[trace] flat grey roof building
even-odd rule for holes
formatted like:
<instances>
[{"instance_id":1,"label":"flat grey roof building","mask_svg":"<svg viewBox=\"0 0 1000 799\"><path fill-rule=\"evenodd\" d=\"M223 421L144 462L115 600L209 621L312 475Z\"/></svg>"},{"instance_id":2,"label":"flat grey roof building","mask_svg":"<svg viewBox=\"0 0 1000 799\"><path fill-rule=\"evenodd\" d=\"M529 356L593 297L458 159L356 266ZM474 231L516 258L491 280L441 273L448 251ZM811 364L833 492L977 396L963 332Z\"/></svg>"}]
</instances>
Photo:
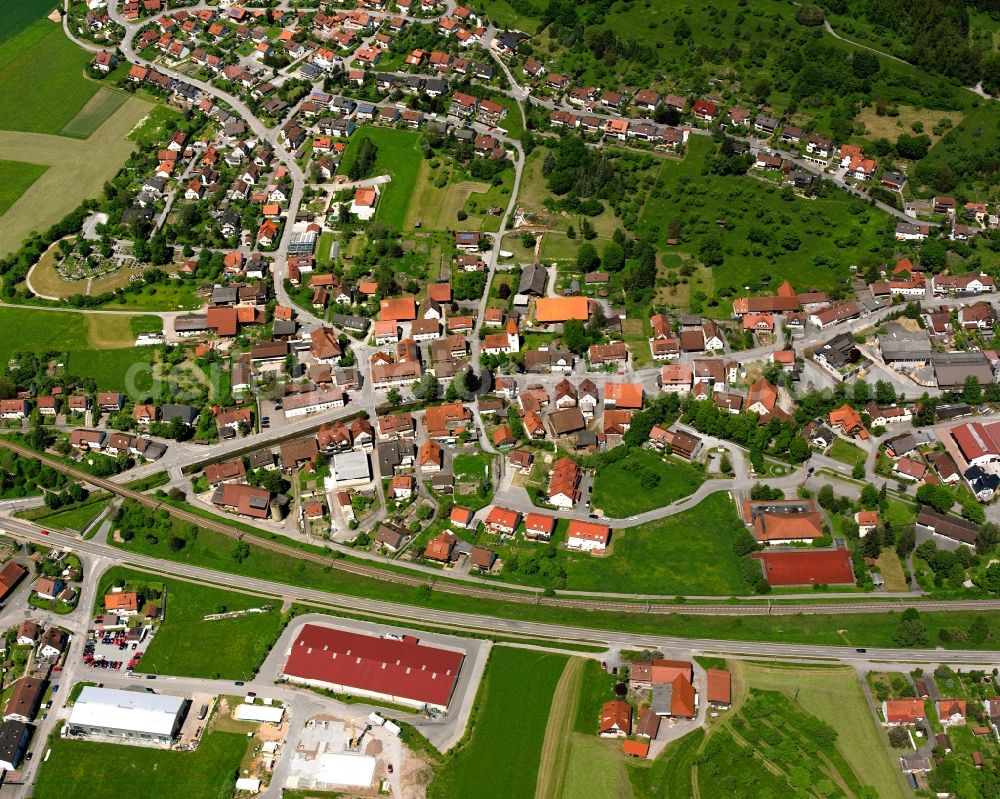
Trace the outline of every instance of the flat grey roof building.
<instances>
[{"instance_id":1,"label":"flat grey roof building","mask_svg":"<svg viewBox=\"0 0 1000 799\"><path fill-rule=\"evenodd\" d=\"M180 697L147 693L143 691L101 688L86 686L73 706L68 723L71 734L89 734L153 742L168 743L176 736L184 717L187 700Z\"/></svg>"}]
</instances>

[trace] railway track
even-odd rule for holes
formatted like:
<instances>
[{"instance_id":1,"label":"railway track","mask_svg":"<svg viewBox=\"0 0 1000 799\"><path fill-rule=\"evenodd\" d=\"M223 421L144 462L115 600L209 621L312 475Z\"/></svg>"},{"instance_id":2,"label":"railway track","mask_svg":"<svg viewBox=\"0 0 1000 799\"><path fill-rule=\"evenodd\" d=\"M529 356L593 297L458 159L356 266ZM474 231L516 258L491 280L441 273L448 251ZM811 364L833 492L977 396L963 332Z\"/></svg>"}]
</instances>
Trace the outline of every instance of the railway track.
<instances>
[{"instance_id":1,"label":"railway track","mask_svg":"<svg viewBox=\"0 0 1000 799\"><path fill-rule=\"evenodd\" d=\"M125 499L129 499L153 510L162 510L177 519L272 552L292 558L311 562L355 576L416 587L432 584L435 591L489 600L544 605L552 607L593 611L656 614L729 615L797 615L802 614L825 615L898 612L905 606L904 601L741 605L723 604L685 604L559 597L545 597L538 593L512 590L479 588L471 584L432 580L423 576L410 575L326 556L266 538L254 536L221 523L163 502L156 498L106 479L93 476L40 453L4 439L0 439L0 447L8 449L23 457L35 459L60 472ZM925 611L1000 610L1000 600L970 600L936 601L919 601L920 609Z\"/></svg>"}]
</instances>

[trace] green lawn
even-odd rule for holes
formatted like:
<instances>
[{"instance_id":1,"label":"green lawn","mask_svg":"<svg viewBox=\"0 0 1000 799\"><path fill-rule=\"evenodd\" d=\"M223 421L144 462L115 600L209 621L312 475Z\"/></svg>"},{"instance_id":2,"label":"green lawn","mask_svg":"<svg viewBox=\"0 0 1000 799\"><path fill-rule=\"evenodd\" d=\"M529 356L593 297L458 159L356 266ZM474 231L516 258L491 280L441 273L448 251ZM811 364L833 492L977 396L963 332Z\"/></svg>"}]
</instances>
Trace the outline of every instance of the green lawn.
<instances>
[{"instance_id":1,"label":"green lawn","mask_svg":"<svg viewBox=\"0 0 1000 799\"><path fill-rule=\"evenodd\" d=\"M61 25L41 18L14 37L0 44L0 127L7 130L57 134L75 117L100 87L99 83L85 77L83 71L92 56L65 38ZM25 102L25 91L30 86L30 102Z\"/></svg>"},{"instance_id":2,"label":"green lawn","mask_svg":"<svg viewBox=\"0 0 1000 799\"><path fill-rule=\"evenodd\" d=\"M592 500L593 507L604 511L605 515L614 518L624 518L668 505L696 491L705 479L702 473L690 465L670 457L666 458L650 450L634 449L624 458L612 464L601 467L595 476ZM655 485L644 485L643 478L653 481L652 474L658 479Z\"/></svg>"},{"instance_id":3,"label":"green lawn","mask_svg":"<svg viewBox=\"0 0 1000 799\"><path fill-rule=\"evenodd\" d=\"M102 369L101 358L114 360L121 353L127 351L128 357L124 359L131 363L140 356L147 360L152 356L149 350L142 356L142 348L137 349L130 346L134 341L132 322L153 330L148 316L135 317L90 315L83 313L58 311L28 307L1 307L0 312L0 329L6 334L0 338L0 362L5 365L13 353L21 351L81 353L81 365L84 369L83 374L92 374L90 368Z\"/></svg>"},{"instance_id":4,"label":"green lawn","mask_svg":"<svg viewBox=\"0 0 1000 799\"><path fill-rule=\"evenodd\" d=\"M190 280L173 280L166 283L147 285L137 292L130 292L120 299L112 301L101 307L110 310L151 311L166 311L199 309L204 302L196 296L196 285Z\"/></svg>"},{"instance_id":5,"label":"green lawn","mask_svg":"<svg viewBox=\"0 0 1000 799\"><path fill-rule=\"evenodd\" d=\"M208 799L232 795L233 787L247 744L247 738L240 734L216 731L206 735L194 752L165 751L132 746L62 739L54 733L49 740L50 754L40 770L33 795L36 799L62 799L85 796L91 799L119 799L140 794L144 799L175 799L180 796Z\"/></svg>"},{"instance_id":6,"label":"green lawn","mask_svg":"<svg viewBox=\"0 0 1000 799\"><path fill-rule=\"evenodd\" d=\"M175 125L183 117L179 111L158 103L149 113L139 125L130 132L129 139L144 145L149 145L163 140L167 130Z\"/></svg>"},{"instance_id":7,"label":"green lawn","mask_svg":"<svg viewBox=\"0 0 1000 799\"><path fill-rule=\"evenodd\" d=\"M576 732L589 735L593 735L596 731L601 707L607 700L614 698L614 686L617 678L603 669L598 661L588 659L582 666L582 682L574 726Z\"/></svg>"},{"instance_id":8,"label":"green lawn","mask_svg":"<svg viewBox=\"0 0 1000 799\"><path fill-rule=\"evenodd\" d=\"M163 318L153 315L129 317L129 323L132 334L137 337L141 334L146 333L159 333L163 331Z\"/></svg>"},{"instance_id":9,"label":"green lawn","mask_svg":"<svg viewBox=\"0 0 1000 799\"><path fill-rule=\"evenodd\" d=\"M0 160L0 216L13 205L20 197L48 168L47 166L21 162Z\"/></svg>"},{"instance_id":10,"label":"green lawn","mask_svg":"<svg viewBox=\"0 0 1000 799\"><path fill-rule=\"evenodd\" d=\"M378 148L376 161L370 173L371 177L388 174L393 178L389 183L380 187L381 195L375 218L388 226L398 230L403 228L411 198L415 188L422 155L419 148L419 134L410 131L365 126L354 133L342 159L340 173L346 175L357 156L361 141L368 137Z\"/></svg>"},{"instance_id":11,"label":"green lawn","mask_svg":"<svg viewBox=\"0 0 1000 799\"><path fill-rule=\"evenodd\" d=\"M482 452L474 454L460 454L455 456L453 460L453 473L457 479L479 480L486 474L493 459L492 455Z\"/></svg>"},{"instance_id":12,"label":"green lawn","mask_svg":"<svg viewBox=\"0 0 1000 799\"><path fill-rule=\"evenodd\" d=\"M836 438L830 450L827 454L833 459L853 467L855 465L859 463L863 464L866 462L867 454L857 446L843 439Z\"/></svg>"},{"instance_id":13,"label":"green lawn","mask_svg":"<svg viewBox=\"0 0 1000 799\"><path fill-rule=\"evenodd\" d=\"M70 352L66 361L66 372L71 375L93 377L101 390L113 390L143 393L149 391L153 384L151 373L153 347L130 347L119 349L85 349Z\"/></svg>"},{"instance_id":14,"label":"green lawn","mask_svg":"<svg viewBox=\"0 0 1000 799\"><path fill-rule=\"evenodd\" d=\"M137 668L139 672L188 677L199 677L217 679L250 679L266 655L283 626L278 600L222 590L218 588L170 579L116 567L107 572L102 579L102 589L121 578L139 582L163 582L167 593L165 619ZM274 610L236 618L204 621L203 617L208 614L259 607L267 604L274 606Z\"/></svg>"},{"instance_id":15,"label":"green lawn","mask_svg":"<svg viewBox=\"0 0 1000 799\"><path fill-rule=\"evenodd\" d=\"M731 500L724 491L712 494L693 508L657 521L612 533L612 553L601 558L581 553L569 553L566 564L568 589L612 592L726 596L746 593L748 589L741 576L740 561L733 550L734 535L741 526Z\"/></svg>"},{"instance_id":16,"label":"green lawn","mask_svg":"<svg viewBox=\"0 0 1000 799\"><path fill-rule=\"evenodd\" d=\"M19 517L29 519L45 526L78 531L82 530L103 511L110 501L110 497L102 492L73 507L52 512L46 508L47 513L38 514L35 509L17 514Z\"/></svg>"},{"instance_id":17,"label":"green lawn","mask_svg":"<svg viewBox=\"0 0 1000 799\"><path fill-rule=\"evenodd\" d=\"M495 646L476 700L476 710L471 734L438 772L427 794L432 799L466 799L472 795L480 799L509 799L533 796L552 696L567 661L566 656Z\"/></svg>"},{"instance_id":18,"label":"green lawn","mask_svg":"<svg viewBox=\"0 0 1000 799\"><path fill-rule=\"evenodd\" d=\"M719 239L723 254L723 264L713 267L714 294L745 293L743 286L770 292L785 279L790 280L797 289L831 290L847 279L849 264L865 265L878 259L874 254L891 219L885 214L839 192L829 198L812 200L785 199L780 189L751 177L721 177L702 173L706 160L717 146L707 137L691 136L688 155L682 162L664 161L657 185L644 207L639 228L647 230L657 227L661 245L669 235L667 221L679 220L682 234L676 249L698 258L703 242ZM800 240L794 250L781 245L784 234L793 232ZM758 245L748 239L751 231L762 229L769 235ZM857 243L836 244L854 235Z\"/></svg>"}]
</instances>

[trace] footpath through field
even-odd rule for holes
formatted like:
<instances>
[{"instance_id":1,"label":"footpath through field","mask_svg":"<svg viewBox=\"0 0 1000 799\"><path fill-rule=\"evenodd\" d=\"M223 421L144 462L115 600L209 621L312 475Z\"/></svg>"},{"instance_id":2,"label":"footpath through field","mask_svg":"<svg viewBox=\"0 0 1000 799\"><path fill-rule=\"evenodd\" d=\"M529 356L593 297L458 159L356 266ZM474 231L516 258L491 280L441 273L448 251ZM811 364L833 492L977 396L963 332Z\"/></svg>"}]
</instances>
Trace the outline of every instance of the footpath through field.
<instances>
[{"instance_id":1,"label":"footpath through field","mask_svg":"<svg viewBox=\"0 0 1000 799\"><path fill-rule=\"evenodd\" d=\"M562 789L570 748L570 744L582 682L584 660L580 658L570 658L557 685L552 701L539 766L534 799L558 799L562 794Z\"/></svg>"}]
</instances>

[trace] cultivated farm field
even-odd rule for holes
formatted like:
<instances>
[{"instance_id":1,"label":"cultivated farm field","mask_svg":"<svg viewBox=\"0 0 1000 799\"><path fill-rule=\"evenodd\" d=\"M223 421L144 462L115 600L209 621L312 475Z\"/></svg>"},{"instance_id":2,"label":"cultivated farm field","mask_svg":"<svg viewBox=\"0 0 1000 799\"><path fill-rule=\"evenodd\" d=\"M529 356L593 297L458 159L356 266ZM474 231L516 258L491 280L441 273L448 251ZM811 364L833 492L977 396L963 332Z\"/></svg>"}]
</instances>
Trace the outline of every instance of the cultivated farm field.
<instances>
[{"instance_id":1,"label":"cultivated farm field","mask_svg":"<svg viewBox=\"0 0 1000 799\"><path fill-rule=\"evenodd\" d=\"M18 2L6 5L4 9L4 23L0 32L0 45L16 36L39 19L45 16L58 5L56 0L18 0Z\"/></svg>"},{"instance_id":2,"label":"cultivated farm field","mask_svg":"<svg viewBox=\"0 0 1000 799\"><path fill-rule=\"evenodd\" d=\"M87 103L74 118L69 121L60 131L61 135L75 138L86 139L96 132L105 121L129 99L129 95L123 92L102 87Z\"/></svg>"},{"instance_id":3,"label":"cultivated farm field","mask_svg":"<svg viewBox=\"0 0 1000 799\"><path fill-rule=\"evenodd\" d=\"M44 165L16 161L0 160L0 217L4 214L39 177L45 172L48 167Z\"/></svg>"},{"instance_id":4,"label":"cultivated farm field","mask_svg":"<svg viewBox=\"0 0 1000 799\"><path fill-rule=\"evenodd\" d=\"M84 76L84 68L93 56L65 38L61 25L46 19L39 19L16 36L0 44L0 128L39 133L58 134L77 114L99 90L101 84ZM31 86L31 102L25 102L25 88Z\"/></svg>"},{"instance_id":5,"label":"cultivated farm field","mask_svg":"<svg viewBox=\"0 0 1000 799\"><path fill-rule=\"evenodd\" d=\"M476 700L478 715L474 717L471 735L440 769L428 792L430 799L465 799L470 796L486 799L508 799L534 795L547 723L555 689L568 660L561 655L495 646Z\"/></svg>"}]
</instances>

